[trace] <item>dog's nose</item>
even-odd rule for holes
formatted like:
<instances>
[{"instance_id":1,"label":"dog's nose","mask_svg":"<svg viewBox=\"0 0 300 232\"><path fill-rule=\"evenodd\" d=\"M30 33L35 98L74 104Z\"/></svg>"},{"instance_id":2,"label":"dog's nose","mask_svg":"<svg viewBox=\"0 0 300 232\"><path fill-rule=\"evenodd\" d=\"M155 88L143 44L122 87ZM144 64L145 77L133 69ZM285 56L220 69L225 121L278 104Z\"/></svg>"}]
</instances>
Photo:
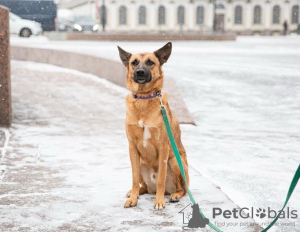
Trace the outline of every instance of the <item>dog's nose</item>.
<instances>
[{"instance_id":1,"label":"dog's nose","mask_svg":"<svg viewBox=\"0 0 300 232\"><path fill-rule=\"evenodd\" d=\"M137 68L134 73L134 81L139 84L144 84L150 82L152 78L151 75L151 74L147 69L143 68Z\"/></svg>"},{"instance_id":2,"label":"dog's nose","mask_svg":"<svg viewBox=\"0 0 300 232\"><path fill-rule=\"evenodd\" d=\"M145 75L145 71L143 69L139 69L136 71L138 77L139 76L144 76Z\"/></svg>"}]
</instances>

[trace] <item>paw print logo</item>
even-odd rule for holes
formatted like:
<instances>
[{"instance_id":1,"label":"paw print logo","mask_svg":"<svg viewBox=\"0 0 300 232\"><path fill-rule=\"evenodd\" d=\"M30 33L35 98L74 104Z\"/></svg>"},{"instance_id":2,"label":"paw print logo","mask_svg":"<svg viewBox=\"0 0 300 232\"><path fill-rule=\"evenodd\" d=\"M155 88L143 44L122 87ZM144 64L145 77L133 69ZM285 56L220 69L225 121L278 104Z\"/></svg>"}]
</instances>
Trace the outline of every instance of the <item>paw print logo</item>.
<instances>
[{"instance_id":1,"label":"paw print logo","mask_svg":"<svg viewBox=\"0 0 300 232\"><path fill-rule=\"evenodd\" d=\"M264 218L266 216L265 211L266 213L265 209L262 209L260 208L255 211L257 211L256 216L260 218Z\"/></svg>"}]
</instances>

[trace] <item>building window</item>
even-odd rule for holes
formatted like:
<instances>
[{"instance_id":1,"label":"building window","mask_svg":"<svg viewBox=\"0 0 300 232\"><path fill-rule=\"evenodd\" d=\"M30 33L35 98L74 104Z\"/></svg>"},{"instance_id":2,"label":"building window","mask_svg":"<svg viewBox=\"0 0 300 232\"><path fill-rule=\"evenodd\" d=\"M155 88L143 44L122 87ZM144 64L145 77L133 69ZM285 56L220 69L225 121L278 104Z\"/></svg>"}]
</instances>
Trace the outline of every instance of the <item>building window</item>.
<instances>
[{"instance_id":1,"label":"building window","mask_svg":"<svg viewBox=\"0 0 300 232\"><path fill-rule=\"evenodd\" d=\"M203 25L204 23L204 7L202 6L198 6L197 8L197 12L196 16L197 14L196 23L199 25Z\"/></svg>"},{"instance_id":2,"label":"building window","mask_svg":"<svg viewBox=\"0 0 300 232\"><path fill-rule=\"evenodd\" d=\"M127 10L125 6L121 6L119 9L119 24L122 25L126 25L127 23Z\"/></svg>"},{"instance_id":3,"label":"building window","mask_svg":"<svg viewBox=\"0 0 300 232\"><path fill-rule=\"evenodd\" d=\"M178 8L177 17L177 21L179 25L184 25L185 21L185 10L183 6L179 6Z\"/></svg>"},{"instance_id":4,"label":"building window","mask_svg":"<svg viewBox=\"0 0 300 232\"><path fill-rule=\"evenodd\" d=\"M165 7L163 6L159 6L158 13L158 24L161 25L165 25Z\"/></svg>"},{"instance_id":5,"label":"building window","mask_svg":"<svg viewBox=\"0 0 300 232\"><path fill-rule=\"evenodd\" d=\"M254 19L253 23L256 24L261 24L261 7L259 6L255 6L254 9Z\"/></svg>"},{"instance_id":6,"label":"building window","mask_svg":"<svg viewBox=\"0 0 300 232\"><path fill-rule=\"evenodd\" d=\"M299 22L299 6L296 5L292 7L292 16L291 23L294 24L298 24Z\"/></svg>"},{"instance_id":7,"label":"building window","mask_svg":"<svg viewBox=\"0 0 300 232\"><path fill-rule=\"evenodd\" d=\"M144 6L140 6L139 9L139 24L142 25L146 25L146 7Z\"/></svg>"},{"instance_id":8,"label":"building window","mask_svg":"<svg viewBox=\"0 0 300 232\"><path fill-rule=\"evenodd\" d=\"M273 24L280 24L280 7L281 6L277 5L273 7Z\"/></svg>"},{"instance_id":9,"label":"building window","mask_svg":"<svg viewBox=\"0 0 300 232\"><path fill-rule=\"evenodd\" d=\"M222 4L217 4L216 7L216 9L225 9L224 5Z\"/></svg>"},{"instance_id":10,"label":"building window","mask_svg":"<svg viewBox=\"0 0 300 232\"><path fill-rule=\"evenodd\" d=\"M243 12L242 11L242 7L240 6L236 6L235 9L235 24L242 24L242 16Z\"/></svg>"}]
</instances>

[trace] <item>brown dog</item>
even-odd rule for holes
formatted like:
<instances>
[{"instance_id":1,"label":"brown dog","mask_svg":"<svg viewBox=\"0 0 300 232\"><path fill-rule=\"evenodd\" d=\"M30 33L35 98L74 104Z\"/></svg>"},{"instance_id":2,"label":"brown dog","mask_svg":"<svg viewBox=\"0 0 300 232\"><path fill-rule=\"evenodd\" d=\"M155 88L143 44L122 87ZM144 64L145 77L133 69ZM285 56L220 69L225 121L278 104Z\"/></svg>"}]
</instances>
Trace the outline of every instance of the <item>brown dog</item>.
<instances>
[{"instance_id":1,"label":"brown dog","mask_svg":"<svg viewBox=\"0 0 300 232\"><path fill-rule=\"evenodd\" d=\"M138 196L145 193L156 193L156 198L154 206L157 210L165 207L164 193L171 194L170 201L178 201L182 196L186 194L187 190L178 165L170 144L160 109L160 102L159 98L163 85L163 76L162 65L167 62L172 50L172 44L169 42L162 48L152 53L131 54L118 47L119 51L120 57L127 70L127 88L133 92L127 96L126 101L127 106L126 121L126 129L129 145L129 150L132 169L132 175L133 179L132 188L127 194L128 199L125 203L124 208L137 206ZM164 92L162 101L166 109L170 124L184 165L185 175L189 183L188 167L186 153L181 141L181 133L178 122L168 104L168 97Z\"/></svg>"}]
</instances>

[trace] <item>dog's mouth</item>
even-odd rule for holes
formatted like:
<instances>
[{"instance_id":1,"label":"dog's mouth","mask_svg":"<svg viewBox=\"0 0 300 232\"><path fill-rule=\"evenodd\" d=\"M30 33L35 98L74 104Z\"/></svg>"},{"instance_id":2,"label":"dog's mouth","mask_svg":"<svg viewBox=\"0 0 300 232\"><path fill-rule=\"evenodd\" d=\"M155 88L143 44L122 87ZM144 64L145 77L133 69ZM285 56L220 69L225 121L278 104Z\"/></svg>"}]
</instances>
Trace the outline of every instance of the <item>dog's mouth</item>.
<instances>
[{"instance_id":1,"label":"dog's mouth","mask_svg":"<svg viewBox=\"0 0 300 232\"><path fill-rule=\"evenodd\" d=\"M151 74L146 74L148 75L134 75L134 81L139 84L145 84L151 82L152 78Z\"/></svg>"},{"instance_id":2,"label":"dog's mouth","mask_svg":"<svg viewBox=\"0 0 300 232\"><path fill-rule=\"evenodd\" d=\"M146 76L145 78L143 77L139 77L137 78L136 78L135 82L140 84L144 84L148 82Z\"/></svg>"}]
</instances>

